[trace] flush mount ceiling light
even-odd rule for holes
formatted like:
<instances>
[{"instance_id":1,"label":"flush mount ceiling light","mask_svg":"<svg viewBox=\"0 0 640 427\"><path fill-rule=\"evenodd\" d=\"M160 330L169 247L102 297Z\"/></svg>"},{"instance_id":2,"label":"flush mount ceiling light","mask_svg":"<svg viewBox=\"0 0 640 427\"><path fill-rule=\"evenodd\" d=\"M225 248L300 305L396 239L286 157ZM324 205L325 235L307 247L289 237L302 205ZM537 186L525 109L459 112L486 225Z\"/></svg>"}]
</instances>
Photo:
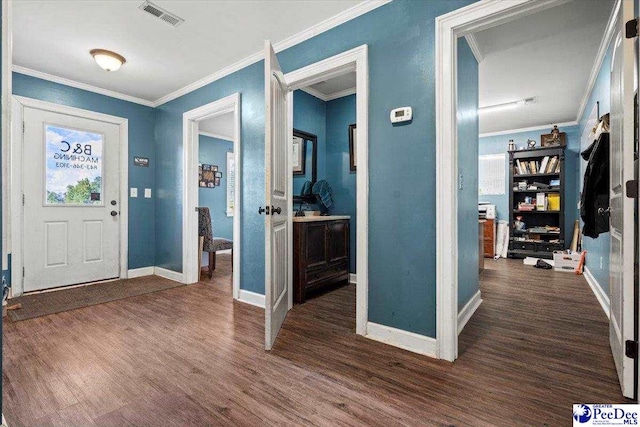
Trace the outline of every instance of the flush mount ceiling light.
<instances>
[{"instance_id":1,"label":"flush mount ceiling light","mask_svg":"<svg viewBox=\"0 0 640 427\"><path fill-rule=\"evenodd\" d=\"M103 49L94 49L89 52L100 67L106 71L115 71L119 69L126 61L124 57L114 52Z\"/></svg>"},{"instance_id":2,"label":"flush mount ceiling light","mask_svg":"<svg viewBox=\"0 0 640 427\"><path fill-rule=\"evenodd\" d=\"M488 106L478 108L478 113L483 114L494 112L509 110L514 109L521 105L525 105L530 104L535 102L535 97L526 98L521 100L505 103Z\"/></svg>"}]
</instances>

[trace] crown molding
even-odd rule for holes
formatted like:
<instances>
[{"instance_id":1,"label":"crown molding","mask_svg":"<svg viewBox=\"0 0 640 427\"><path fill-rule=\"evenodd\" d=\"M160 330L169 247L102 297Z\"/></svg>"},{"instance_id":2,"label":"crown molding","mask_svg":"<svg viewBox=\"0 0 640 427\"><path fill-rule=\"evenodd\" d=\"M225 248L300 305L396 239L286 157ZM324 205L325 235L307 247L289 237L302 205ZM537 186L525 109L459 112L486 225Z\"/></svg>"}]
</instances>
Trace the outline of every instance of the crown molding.
<instances>
[{"instance_id":1,"label":"crown molding","mask_svg":"<svg viewBox=\"0 0 640 427\"><path fill-rule=\"evenodd\" d=\"M309 86L299 89L323 101L328 101L327 97L328 96L323 93Z\"/></svg>"},{"instance_id":2,"label":"crown molding","mask_svg":"<svg viewBox=\"0 0 640 427\"><path fill-rule=\"evenodd\" d=\"M545 129L549 129L556 125L559 127L566 127L578 125L580 123L577 121L570 121L567 122L547 124L529 127L523 128L512 129L501 131L492 132L479 134L479 138L520 133L532 131Z\"/></svg>"},{"instance_id":3,"label":"crown molding","mask_svg":"<svg viewBox=\"0 0 640 427\"><path fill-rule=\"evenodd\" d=\"M367 0L352 7L332 17L294 35L274 44L274 48L275 52L280 52L305 41L309 39L378 8L391 2L393 0ZM263 59L264 55L264 51L259 51L235 63L186 86L162 97L153 102L155 107L159 106L193 91L242 69Z\"/></svg>"},{"instance_id":4,"label":"crown molding","mask_svg":"<svg viewBox=\"0 0 640 427\"><path fill-rule=\"evenodd\" d=\"M349 88L341 91L335 92L326 96L327 100L327 101L331 101L337 99L351 95L356 94L356 89L354 86L353 88Z\"/></svg>"},{"instance_id":5,"label":"crown molding","mask_svg":"<svg viewBox=\"0 0 640 427\"><path fill-rule=\"evenodd\" d=\"M202 131L198 131L199 135L205 136L207 137L219 139L232 142L234 141L233 137L223 135L209 132Z\"/></svg>"},{"instance_id":6,"label":"crown molding","mask_svg":"<svg viewBox=\"0 0 640 427\"><path fill-rule=\"evenodd\" d=\"M68 79L50 74L23 67L16 65L12 65L12 71L17 73L26 75L64 85L69 86L107 96L118 99L150 107L155 107L154 103L151 101L102 88L87 84Z\"/></svg>"},{"instance_id":7,"label":"crown molding","mask_svg":"<svg viewBox=\"0 0 640 427\"><path fill-rule=\"evenodd\" d=\"M469 34L465 36L465 38L472 52L478 63L482 62L484 58L484 55L479 45L475 36L475 34Z\"/></svg>"},{"instance_id":8,"label":"crown molding","mask_svg":"<svg viewBox=\"0 0 640 427\"><path fill-rule=\"evenodd\" d=\"M595 61L593 65L587 85L586 90L579 107L576 120L580 121L585 111L589 99L594 87L609 46L614 35L616 27L619 8L621 7L621 1L618 0L613 8L607 24L605 32L599 46Z\"/></svg>"}]
</instances>

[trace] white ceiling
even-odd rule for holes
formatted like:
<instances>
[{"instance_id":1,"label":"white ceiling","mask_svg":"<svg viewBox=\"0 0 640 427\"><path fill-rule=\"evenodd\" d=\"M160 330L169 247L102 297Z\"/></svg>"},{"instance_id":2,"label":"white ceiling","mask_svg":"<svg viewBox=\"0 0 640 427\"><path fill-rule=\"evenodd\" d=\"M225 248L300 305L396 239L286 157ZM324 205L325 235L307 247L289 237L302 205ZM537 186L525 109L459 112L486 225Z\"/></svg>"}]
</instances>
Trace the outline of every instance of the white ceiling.
<instances>
[{"instance_id":1,"label":"white ceiling","mask_svg":"<svg viewBox=\"0 0 640 427\"><path fill-rule=\"evenodd\" d=\"M535 96L537 102L512 110L488 113L480 115L480 134L559 123L575 121L588 84L589 79L615 0L575 0L475 34L475 41L482 57L479 67L479 107L505 103Z\"/></svg>"},{"instance_id":2,"label":"white ceiling","mask_svg":"<svg viewBox=\"0 0 640 427\"><path fill-rule=\"evenodd\" d=\"M13 4L13 61L15 65L150 101L154 101L258 52L262 50L265 38L277 43L340 13L361 2L357 0L290 1L286 0L204 1L172 1L158 0L153 2L186 20L183 24L175 28L138 9L143 0L112 1L58 0L15 0ZM108 73L99 68L88 53L93 48L102 48L114 51L124 56L127 62L118 72Z\"/></svg>"},{"instance_id":3,"label":"white ceiling","mask_svg":"<svg viewBox=\"0 0 640 427\"><path fill-rule=\"evenodd\" d=\"M226 140L232 140L234 132L234 112L230 112L199 122L199 132L207 133Z\"/></svg>"},{"instance_id":4,"label":"white ceiling","mask_svg":"<svg viewBox=\"0 0 640 427\"><path fill-rule=\"evenodd\" d=\"M344 74L322 82L315 84L303 89L304 90L326 101L335 99L357 93L356 92L356 75L355 71L350 73Z\"/></svg>"}]
</instances>

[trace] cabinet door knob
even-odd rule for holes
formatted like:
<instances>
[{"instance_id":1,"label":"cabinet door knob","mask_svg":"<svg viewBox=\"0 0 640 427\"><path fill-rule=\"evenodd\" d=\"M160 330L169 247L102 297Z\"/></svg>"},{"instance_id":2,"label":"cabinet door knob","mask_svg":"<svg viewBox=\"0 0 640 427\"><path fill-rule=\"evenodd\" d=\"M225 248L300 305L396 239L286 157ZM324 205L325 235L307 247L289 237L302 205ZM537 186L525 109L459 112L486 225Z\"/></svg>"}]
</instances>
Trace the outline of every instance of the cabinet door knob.
<instances>
[{"instance_id":1,"label":"cabinet door knob","mask_svg":"<svg viewBox=\"0 0 640 427\"><path fill-rule=\"evenodd\" d=\"M276 214L281 214L281 210L282 211L280 207L277 207L271 206L271 213L272 215L278 213ZM268 215L268 210L267 213Z\"/></svg>"}]
</instances>

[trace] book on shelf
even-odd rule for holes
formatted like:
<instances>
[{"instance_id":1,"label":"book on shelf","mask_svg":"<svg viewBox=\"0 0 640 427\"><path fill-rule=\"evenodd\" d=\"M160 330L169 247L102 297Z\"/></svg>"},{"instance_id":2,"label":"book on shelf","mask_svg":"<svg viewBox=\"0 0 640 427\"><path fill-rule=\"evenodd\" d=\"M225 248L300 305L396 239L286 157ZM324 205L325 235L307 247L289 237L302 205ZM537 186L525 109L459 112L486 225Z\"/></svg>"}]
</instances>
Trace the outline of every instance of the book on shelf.
<instances>
[{"instance_id":1,"label":"book on shelf","mask_svg":"<svg viewBox=\"0 0 640 427\"><path fill-rule=\"evenodd\" d=\"M537 193L536 202L536 210L539 211L546 211L547 209L547 201L546 194L544 193Z\"/></svg>"},{"instance_id":2,"label":"book on shelf","mask_svg":"<svg viewBox=\"0 0 640 427\"><path fill-rule=\"evenodd\" d=\"M549 163L544 173L552 173L557 169L555 168L559 165L559 161L558 156L554 156L554 157L550 159Z\"/></svg>"},{"instance_id":3,"label":"book on shelf","mask_svg":"<svg viewBox=\"0 0 640 427\"><path fill-rule=\"evenodd\" d=\"M558 193L550 193L547 195L548 205L548 209L554 211L559 211L560 209L560 194Z\"/></svg>"},{"instance_id":4,"label":"book on shelf","mask_svg":"<svg viewBox=\"0 0 640 427\"><path fill-rule=\"evenodd\" d=\"M546 170L549 162L550 157L549 156L545 156L542 161L540 167L540 169L541 173L545 173Z\"/></svg>"}]
</instances>

